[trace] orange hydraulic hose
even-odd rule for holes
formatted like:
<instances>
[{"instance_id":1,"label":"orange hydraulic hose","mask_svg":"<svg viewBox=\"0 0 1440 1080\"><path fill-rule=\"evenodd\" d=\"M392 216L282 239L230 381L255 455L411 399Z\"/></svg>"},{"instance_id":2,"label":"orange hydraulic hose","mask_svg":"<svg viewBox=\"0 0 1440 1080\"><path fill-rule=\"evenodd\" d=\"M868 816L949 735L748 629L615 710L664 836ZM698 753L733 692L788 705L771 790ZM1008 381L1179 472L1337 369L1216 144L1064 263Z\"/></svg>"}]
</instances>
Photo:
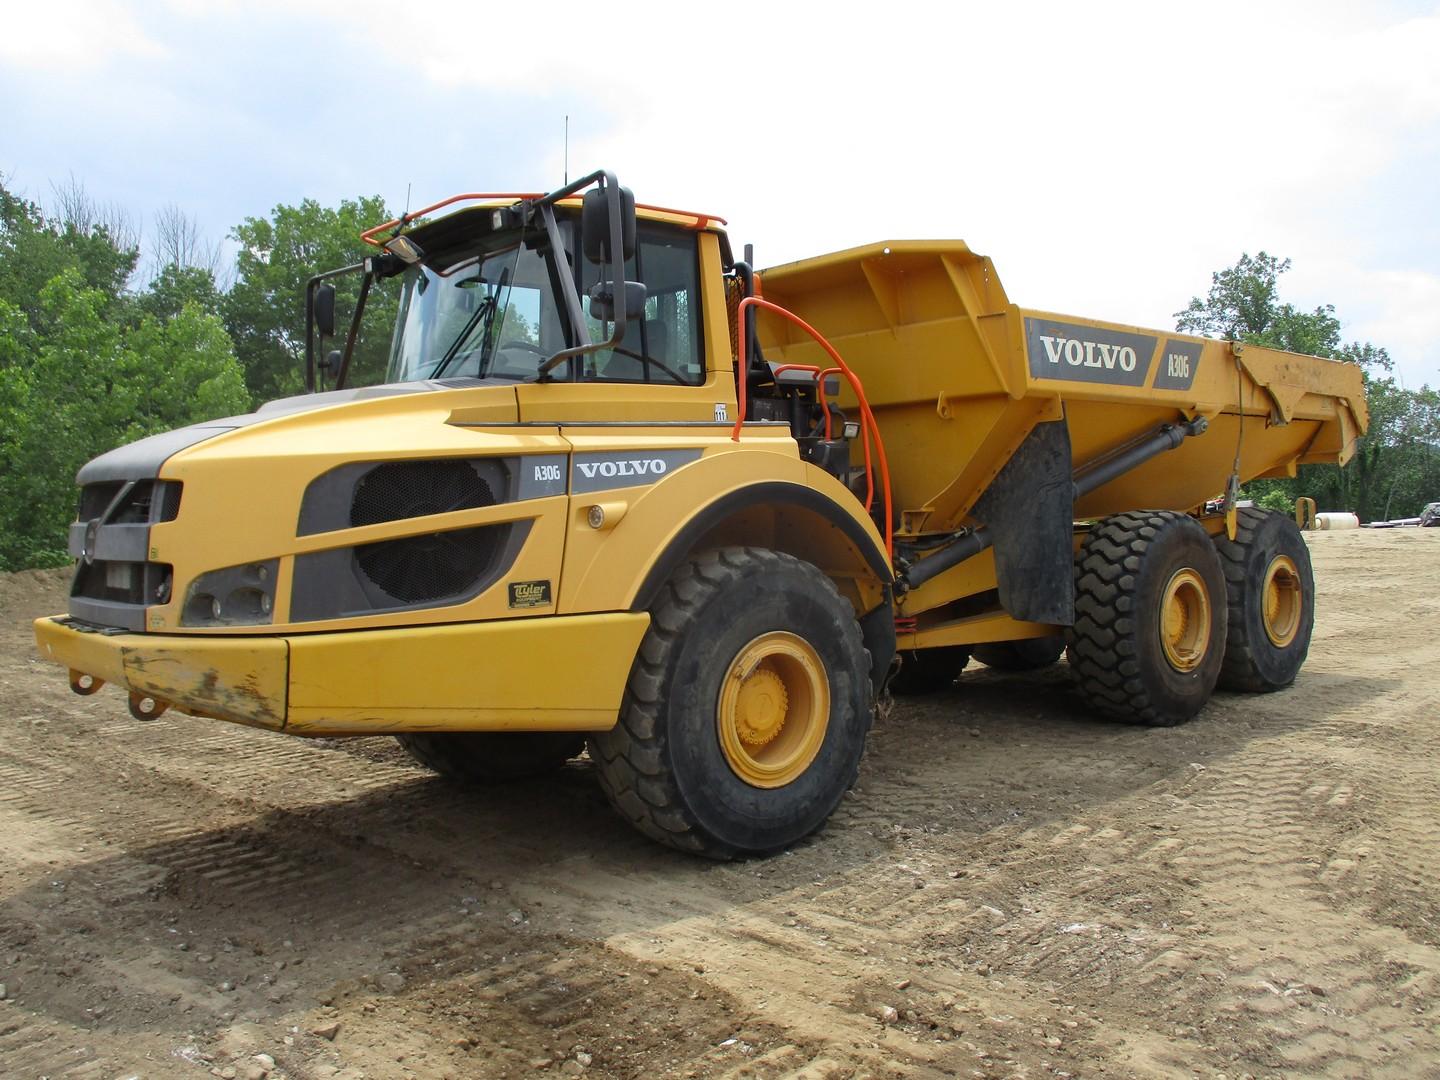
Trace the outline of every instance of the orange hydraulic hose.
<instances>
[{"instance_id":1,"label":"orange hydraulic hose","mask_svg":"<svg viewBox=\"0 0 1440 1080\"><path fill-rule=\"evenodd\" d=\"M844 375L856 395L861 412L862 440L866 461L867 489L867 511L873 501L873 484L870 454L870 440L873 436L881 476L884 502L884 531L887 554L893 561L892 494L887 460L877 422L866 398L860 381L825 337L807 322L789 310L758 296L747 296L738 304L737 393L738 416L732 432L732 441L738 442L746 414L747 400L747 337L744 316L746 309L752 306L781 315L808 333L835 363L835 369ZM818 394L823 400L823 385Z\"/></svg>"}]
</instances>

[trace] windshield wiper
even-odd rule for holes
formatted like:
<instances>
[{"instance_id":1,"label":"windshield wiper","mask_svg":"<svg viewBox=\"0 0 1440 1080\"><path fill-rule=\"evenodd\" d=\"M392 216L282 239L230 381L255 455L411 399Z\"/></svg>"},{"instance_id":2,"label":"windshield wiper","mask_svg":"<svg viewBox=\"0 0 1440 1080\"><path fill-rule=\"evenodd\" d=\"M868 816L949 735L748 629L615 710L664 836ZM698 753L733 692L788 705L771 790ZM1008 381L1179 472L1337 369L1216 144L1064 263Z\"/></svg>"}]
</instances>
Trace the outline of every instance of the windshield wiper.
<instances>
[{"instance_id":1,"label":"windshield wiper","mask_svg":"<svg viewBox=\"0 0 1440 1080\"><path fill-rule=\"evenodd\" d=\"M476 309L439 362L429 375L430 380L440 378L459 353L483 319L488 333L490 319L496 306L495 293L482 297Z\"/></svg>"},{"instance_id":2,"label":"windshield wiper","mask_svg":"<svg viewBox=\"0 0 1440 1080\"><path fill-rule=\"evenodd\" d=\"M483 371L491 342L491 329L500 294L505 291L510 275L510 268L506 267L502 271L493 289L480 302L475 313L469 319L429 377L433 379L439 378L455 358L480 324L484 319L484 329L482 335L482 353L477 371ZM478 283L484 284L483 277Z\"/></svg>"}]
</instances>

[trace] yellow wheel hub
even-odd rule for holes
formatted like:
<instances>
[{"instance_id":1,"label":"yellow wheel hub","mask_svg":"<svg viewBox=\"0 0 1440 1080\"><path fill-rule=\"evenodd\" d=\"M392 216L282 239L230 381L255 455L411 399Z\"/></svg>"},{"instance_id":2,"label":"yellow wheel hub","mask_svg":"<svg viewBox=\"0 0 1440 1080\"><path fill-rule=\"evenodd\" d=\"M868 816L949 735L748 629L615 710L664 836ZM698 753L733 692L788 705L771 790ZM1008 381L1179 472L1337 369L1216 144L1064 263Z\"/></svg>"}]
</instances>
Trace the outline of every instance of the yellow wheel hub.
<instances>
[{"instance_id":1,"label":"yellow wheel hub","mask_svg":"<svg viewBox=\"0 0 1440 1080\"><path fill-rule=\"evenodd\" d=\"M1203 578L1195 569L1186 567L1174 572L1167 584L1161 598L1160 638L1168 663L1178 671L1188 672L1197 669L1205 658L1209 647L1211 612L1209 593Z\"/></svg>"},{"instance_id":2,"label":"yellow wheel hub","mask_svg":"<svg viewBox=\"0 0 1440 1080\"><path fill-rule=\"evenodd\" d=\"M1303 599L1299 573L1294 561L1286 555L1276 555L1267 568L1262 590L1264 627L1270 640L1277 648L1285 648L1294 641L1299 629L1303 612Z\"/></svg>"},{"instance_id":3,"label":"yellow wheel hub","mask_svg":"<svg viewBox=\"0 0 1440 1080\"><path fill-rule=\"evenodd\" d=\"M772 631L750 641L731 662L722 681L717 709L717 726L721 750L735 775L753 787L774 788L789 784L803 774L819 752L828 726L830 707L828 683L823 663L811 644L790 632Z\"/></svg>"}]
</instances>

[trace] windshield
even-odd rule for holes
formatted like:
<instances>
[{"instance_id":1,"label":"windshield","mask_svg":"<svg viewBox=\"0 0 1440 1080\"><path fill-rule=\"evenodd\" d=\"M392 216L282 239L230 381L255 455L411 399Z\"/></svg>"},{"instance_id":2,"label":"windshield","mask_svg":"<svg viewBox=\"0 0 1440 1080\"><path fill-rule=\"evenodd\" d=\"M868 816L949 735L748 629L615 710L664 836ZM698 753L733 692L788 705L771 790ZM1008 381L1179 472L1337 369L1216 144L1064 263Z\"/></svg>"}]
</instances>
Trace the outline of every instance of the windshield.
<instances>
[{"instance_id":1,"label":"windshield","mask_svg":"<svg viewBox=\"0 0 1440 1080\"><path fill-rule=\"evenodd\" d=\"M555 321L557 311L543 257L518 242L448 269L443 276L423 266L412 266L405 272L387 376L389 382L458 377L521 379L533 377L543 357L541 340L558 340L561 331Z\"/></svg>"},{"instance_id":2,"label":"windshield","mask_svg":"<svg viewBox=\"0 0 1440 1080\"><path fill-rule=\"evenodd\" d=\"M432 261L440 270L419 263L405 270L386 378L391 383L457 377L534 380L545 360L570 345L562 322L564 307L550 260L515 231L474 236L475 254L467 256L463 239ZM636 252L626 263L626 279L644 282L647 294L643 310L631 316L620 344L586 354L579 362L563 362L550 373L551 379L699 385L706 377L700 329L697 239L693 231L641 222ZM580 338L595 343L609 340L614 324L599 320L587 304ZM580 295L586 296L600 278L601 269L586 260L576 274ZM458 248L459 260L448 258Z\"/></svg>"}]
</instances>

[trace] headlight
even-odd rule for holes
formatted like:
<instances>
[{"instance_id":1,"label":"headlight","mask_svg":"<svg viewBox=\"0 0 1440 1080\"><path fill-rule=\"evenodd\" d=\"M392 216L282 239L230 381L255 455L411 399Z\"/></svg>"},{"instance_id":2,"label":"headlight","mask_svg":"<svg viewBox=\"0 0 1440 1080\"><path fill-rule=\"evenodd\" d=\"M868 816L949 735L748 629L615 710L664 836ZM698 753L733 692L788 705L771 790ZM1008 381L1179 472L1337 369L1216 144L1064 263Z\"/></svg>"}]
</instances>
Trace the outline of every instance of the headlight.
<instances>
[{"instance_id":1,"label":"headlight","mask_svg":"<svg viewBox=\"0 0 1440 1080\"><path fill-rule=\"evenodd\" d=\"M275 585L278 568L278 558L206 572L194 579L188 587L181 615L180 626L262 625L272 623Z\"/></svg>"}]
</instances>

